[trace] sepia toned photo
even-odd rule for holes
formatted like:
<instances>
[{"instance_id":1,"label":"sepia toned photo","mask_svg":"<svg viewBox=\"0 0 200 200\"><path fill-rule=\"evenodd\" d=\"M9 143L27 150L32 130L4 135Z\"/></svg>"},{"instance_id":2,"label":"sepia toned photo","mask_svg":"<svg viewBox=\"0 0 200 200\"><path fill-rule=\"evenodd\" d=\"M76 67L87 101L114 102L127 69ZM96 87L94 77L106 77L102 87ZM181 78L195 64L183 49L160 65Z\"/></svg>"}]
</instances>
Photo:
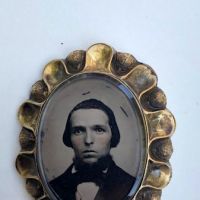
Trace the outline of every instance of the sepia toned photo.
<instances>
[{"instance_id":1,"label":"sepia toned photo","mask_svg":"<svg viewBox=\"0 0 200 200\"><path fill-rule=\"evenodd\" d=\"M37 156L38 167L43 183L51 199L60 200L115 200L129 199L134 195L142 180L146 159L146 139L142 114L134 95L127 86L115 79L102 74L94 73L87 73L72 77L60 85L51 95L48 101L44 106L38 131Z\"/></svg>"}]
</instances>

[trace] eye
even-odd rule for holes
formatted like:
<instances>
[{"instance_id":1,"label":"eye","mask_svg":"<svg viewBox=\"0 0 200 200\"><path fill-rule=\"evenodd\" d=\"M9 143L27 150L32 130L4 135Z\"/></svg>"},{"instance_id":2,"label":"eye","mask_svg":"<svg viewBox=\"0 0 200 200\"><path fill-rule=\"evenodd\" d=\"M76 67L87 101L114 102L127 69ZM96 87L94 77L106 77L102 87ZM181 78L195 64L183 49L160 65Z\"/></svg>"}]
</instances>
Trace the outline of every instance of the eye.
<instances>
[{"instance_id":1,"label":"eye","mask_svg":"<svg viewBox=\"0 0 200 200\"><path fill-rule=\"evenodd\" d=\"M84 133L84 129L81 127L73 127L71 133L75 135L80 135Z\"/></svg>"},{"instance_id":2,"label":"eye","mask_svg":"<svg viewBox=\"0 0 200 200\"><path fill-rule=\"evenodd\" d=\"M95 132L96 132L100 134L104 133L105 132L107 131L103 128L98 126L97 126L94 128Z\"/></svg>"}]
</instances>

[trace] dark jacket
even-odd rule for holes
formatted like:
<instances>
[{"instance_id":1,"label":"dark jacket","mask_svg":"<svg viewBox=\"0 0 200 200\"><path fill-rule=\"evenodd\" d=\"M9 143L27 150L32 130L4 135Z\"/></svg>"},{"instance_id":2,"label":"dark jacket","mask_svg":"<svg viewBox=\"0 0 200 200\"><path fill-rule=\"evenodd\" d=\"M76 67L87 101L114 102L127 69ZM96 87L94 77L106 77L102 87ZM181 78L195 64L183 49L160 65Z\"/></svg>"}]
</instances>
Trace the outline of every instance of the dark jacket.
<instances>
[{"instance_id":1,"label":"dark jacket","mask_svg":"<svg viewBox=\"0 0 200 200\"><path fill-rule=\"evenodd\" d=\"M94 200L120 200L125 199L133 186L134 182L135 182L135 178L130 175L123 170L119 167L112 160L112 163L108 169L108 170L105 177L104 182L99 188L99 189ZM71 171L73 167L73 165L71 165L63 174L53 180L49 183L55 195L58 199L65 200L75 200L75 196L76 190L77 185L74 185L72 178L73 175L72 175Z\"/></svg>"}]
</instances>

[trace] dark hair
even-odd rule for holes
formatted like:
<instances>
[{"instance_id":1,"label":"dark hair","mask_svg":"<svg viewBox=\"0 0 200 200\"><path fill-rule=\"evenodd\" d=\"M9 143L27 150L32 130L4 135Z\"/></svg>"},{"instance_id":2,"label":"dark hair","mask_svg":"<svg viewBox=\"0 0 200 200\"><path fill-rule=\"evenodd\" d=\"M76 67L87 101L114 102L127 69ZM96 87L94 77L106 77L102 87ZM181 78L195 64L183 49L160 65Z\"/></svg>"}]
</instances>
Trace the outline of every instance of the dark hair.
<instances>
[{"instance_id":1,"label":"dark hair","mask_svg":"<svg viewBox=\"0 0 200 200\"><path fill-rule=\"evenodd\" d=\"M100 101L95 99L89 99L81 102L74 107L69 114L68 117L66 124L66 125L63 136L63 141L66 146L71 147L72 147L71 140L71 116L73 112L78 110L81 109L97 109L101 110L108 116L109 124L112 134L111 143L111 147L116 147L118 144L120 140L120 135L119 131L114 114L112 110L110 108Z\"/></svg>"}]
</instances>

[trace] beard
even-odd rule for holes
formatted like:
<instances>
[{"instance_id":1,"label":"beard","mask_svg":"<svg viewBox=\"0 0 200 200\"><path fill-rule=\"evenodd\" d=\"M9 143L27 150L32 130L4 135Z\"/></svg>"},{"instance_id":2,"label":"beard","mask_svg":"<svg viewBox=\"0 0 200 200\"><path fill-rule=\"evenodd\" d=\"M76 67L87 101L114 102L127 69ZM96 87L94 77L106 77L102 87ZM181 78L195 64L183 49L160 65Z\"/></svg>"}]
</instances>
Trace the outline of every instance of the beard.
<instances>
[{"instance_id":1,"label":"beard","mask_svg":"<svg viewBox=\"0 0 200 200\"><path fill-rule=\"evenodd\" d=\"M87 173L90 172L96 172L105 170L109 167L112 162L112 157L109 153L108 155L102 157L97 160L96 162L92 163L86 163L79 158L78 157L74 157L73 160L74 165L76 170L79 171L84 172L82 173L87 172Z\"/></svg>"}]
</instances>

